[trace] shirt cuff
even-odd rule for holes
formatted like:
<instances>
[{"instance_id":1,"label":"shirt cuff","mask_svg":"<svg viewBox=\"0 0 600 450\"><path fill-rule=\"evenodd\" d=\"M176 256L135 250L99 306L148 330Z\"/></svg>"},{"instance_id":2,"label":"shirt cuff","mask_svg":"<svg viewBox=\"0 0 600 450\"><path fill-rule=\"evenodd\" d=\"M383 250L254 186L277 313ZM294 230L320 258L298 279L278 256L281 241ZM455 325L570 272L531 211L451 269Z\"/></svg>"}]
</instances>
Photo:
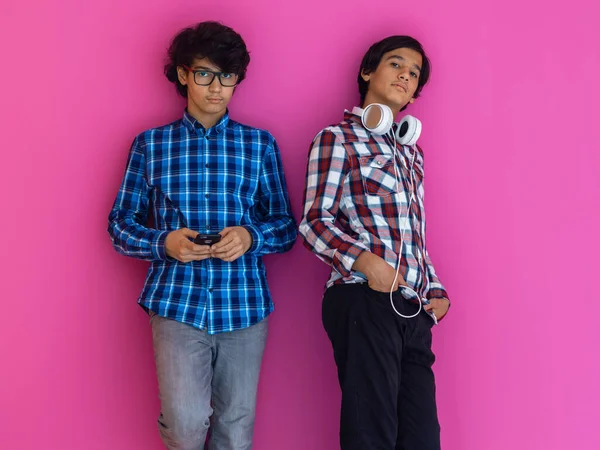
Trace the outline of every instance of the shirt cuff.
<instances>
[{"instance_id":1,"label":"shirt cuff","mask_svg":"<svg viewBox=\"0 0 600 450\"><path fill-rule=\"evenodd\" d=\"M153 259L158 260L167 260L171 259L167 256L165 245L166 238L170 231L162 231L156 233L151 240L151 250Z\"/></svg>"},{"instance_id":2,"label":"shirt cuff","mask_svg":"<svg viewBox=\"0 0 600 450\"><path fill-rule=\"evenodd\" d=\"M334 253L332 265L334 269L344 277L350 276L352 272L352 268L355 262L362 252L369 250L366 246L358 242L356 243L345 243L338 247Z\"/></svg>"},{"instance_id":3,"label":"shirt cuff","mask_svg":"<svg viewBox=\"0 0 600 450\"><path fill-rule=\"evenodd\" d=\"M252 224L247 225L242 225L250 234L252 238L252 244L250 248L247 253L255 253L261 250L264 244L264 238L259 228Z\"/></svg>"},{"instance_id":4,"label":"shirt cuff","mask_svg":"<svg viewBox=\"0 0 600 450\"><path fill-rule=\"evenodd\" d=\"M439 298L443 298L450 300L447 293L445 289L441 288L431 288L427 293L427 299L432 300L430 299Z\"/></svg>"}]
</instances>

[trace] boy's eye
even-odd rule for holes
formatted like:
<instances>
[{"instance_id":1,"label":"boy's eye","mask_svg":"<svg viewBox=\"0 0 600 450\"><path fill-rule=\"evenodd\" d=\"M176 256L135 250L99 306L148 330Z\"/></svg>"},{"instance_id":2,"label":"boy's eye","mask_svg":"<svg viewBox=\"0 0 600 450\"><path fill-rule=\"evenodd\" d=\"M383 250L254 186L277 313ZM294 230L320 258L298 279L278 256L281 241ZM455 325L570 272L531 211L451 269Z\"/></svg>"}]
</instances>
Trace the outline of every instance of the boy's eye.
<instances>
[{"instance_id":1,"label":"boy's eye","mask_svg":"<svg viewBox=\"0 0 600 450\"><path fill-rule=\"evenodd\" d=\"M221 76L223 78L228 79L233 77L233 74L231 73L222 73Z\"/></svg>"},{"instance_id":2,"label":"boy's eye","mask_svg":"<svg viewBox=\"0 0 600 450\"><path fill-rule=\"evenodd\" d=\"M392 67L397 68L399 68L399 64L395 62L393 62L391 63Z\"/></svg>"},{"instance_id":3,"label":"boy's eye","mask_svg":"<svg viewBox=\"0 0 600 450\"><path fill-rule=\"evenodd\" d=\"M199 71L196 73L200 74L201 77L206 77L210 76L210 73L205 71Z\"/></svg>"},{"instance_id":4,"label":"boy's eye","mask_svg":"<svg viewBox=\"0 0 600 450\"><path fill-rule=\"evenodd\" d=\"M416 73L415 72L411 72L411 76L414 78L417 78L418 77Z\"/></svg>"}]
</instances>

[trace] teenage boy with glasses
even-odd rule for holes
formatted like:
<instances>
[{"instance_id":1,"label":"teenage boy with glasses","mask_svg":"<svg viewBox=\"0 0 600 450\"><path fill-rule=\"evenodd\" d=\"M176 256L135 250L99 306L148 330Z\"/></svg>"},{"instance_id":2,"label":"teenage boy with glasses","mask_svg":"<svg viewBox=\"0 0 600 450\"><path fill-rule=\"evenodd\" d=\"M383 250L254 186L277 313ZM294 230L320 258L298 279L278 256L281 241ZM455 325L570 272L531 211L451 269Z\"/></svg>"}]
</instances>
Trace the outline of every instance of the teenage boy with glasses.
<instances>
[{"instance_id":1,"label":"teenage boy with glasses","mask_svg":"<svg viewBox=\"0 0 600 450\"><path fill-rule=\"evenodd\" d=\"M122 254L152 262L138 303L150 314L161 405L158 423L161 438L168 449L202 449L210 426L209 450L251 450L258 379L267 332L267 318L274 309L262 260L263 255L288 251L296 239L296 225L291 212L279 150L272 134L231 120L227 108L237 86L243 81L250 58L244 41L234 30L216 22L204 22L180 32L172 41L165 73L181 95L187 98L187 107L182 118L170 124L142 132L133 142L122 184L109 217L109 232L116 250ZM199 235L219 235L220 241L211 246L212 236L201 236L201 244L193 243ZM147 225L150 216L154 225Z\"/></svg>"}]
</instances>

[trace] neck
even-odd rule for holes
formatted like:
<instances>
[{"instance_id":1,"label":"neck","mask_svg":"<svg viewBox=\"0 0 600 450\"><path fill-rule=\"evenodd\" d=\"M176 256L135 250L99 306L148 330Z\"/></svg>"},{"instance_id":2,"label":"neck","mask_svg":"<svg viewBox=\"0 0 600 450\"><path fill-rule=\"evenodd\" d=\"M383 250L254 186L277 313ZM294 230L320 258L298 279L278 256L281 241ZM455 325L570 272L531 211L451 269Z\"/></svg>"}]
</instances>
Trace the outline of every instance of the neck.
<instances>
[{"instance_id":1,"label":"neck","mask_svg":"<svg viewBox=\"0 0 600 450\"><path fill-rule=\"evenodd\" d=\"M188 103L187 110L189 114L201 124L207 130L215 125L226 113L226 111L221 112L217 114L209 114L199 110L195 105Z\"/></svg>"},{"instance_id":2,"label":"neck","mask_svg":"<svg viewBox=\"0 0 600 450\"><path fill-rule=\"evenodd\" d=\"M368 92L362 105L361 108L365 109L369 105L373 103L377 103L387 105L392 111L394 119L397 117L400 111L404 106L404 105L391 104L381 99L376 98L372 96L370 92Z\"/></svg>"}]
</instances>

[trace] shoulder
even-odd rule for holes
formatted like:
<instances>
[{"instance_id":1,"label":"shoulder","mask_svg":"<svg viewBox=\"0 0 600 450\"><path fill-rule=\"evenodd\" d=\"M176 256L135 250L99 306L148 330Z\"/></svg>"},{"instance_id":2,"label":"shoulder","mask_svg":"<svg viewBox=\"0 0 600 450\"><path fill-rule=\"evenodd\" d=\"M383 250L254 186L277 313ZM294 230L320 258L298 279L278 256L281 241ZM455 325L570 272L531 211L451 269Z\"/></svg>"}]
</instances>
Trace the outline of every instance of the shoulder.
<instances>
[{"instance_id":1,"label":"shoulder","mask_svg":"<svg viewBox=\"0 0 600 450\"><path fill-rule=\"evenodd\" d=\"M148 129L138 134L134 141L139 147L144 148L166 138L170 140L177 139L177 135L181 133L185 127L183 124L181 118L168 124Z\"/></svg>"},{"instance_id":2,"label":"shoulder","mask_svg":"<svg viewBox=\"0 0 600 450\"><path fill-rule=\"evenodd\" d=\"M276 141L273 135L269 131L238 122L230 119L228 126L228 130L238 136L246 143L251 142L249 143L255 144L260 147L265 147L274 146Z\"/></svg>"},{"instance_id":3,"label":"shoulder","mask_svg":"<svg viewBox=\"0 0 600 450\"><path fill-rule=\"evenodd\" d=\"M365 142L369 140L369 137L366 130L361 126L355 122L351 121L342 121L340 123L328 126L315 135L314 143L321 143L324 145L343 145L347 143L358 142Z\"/></svg>"}]
</instances>

